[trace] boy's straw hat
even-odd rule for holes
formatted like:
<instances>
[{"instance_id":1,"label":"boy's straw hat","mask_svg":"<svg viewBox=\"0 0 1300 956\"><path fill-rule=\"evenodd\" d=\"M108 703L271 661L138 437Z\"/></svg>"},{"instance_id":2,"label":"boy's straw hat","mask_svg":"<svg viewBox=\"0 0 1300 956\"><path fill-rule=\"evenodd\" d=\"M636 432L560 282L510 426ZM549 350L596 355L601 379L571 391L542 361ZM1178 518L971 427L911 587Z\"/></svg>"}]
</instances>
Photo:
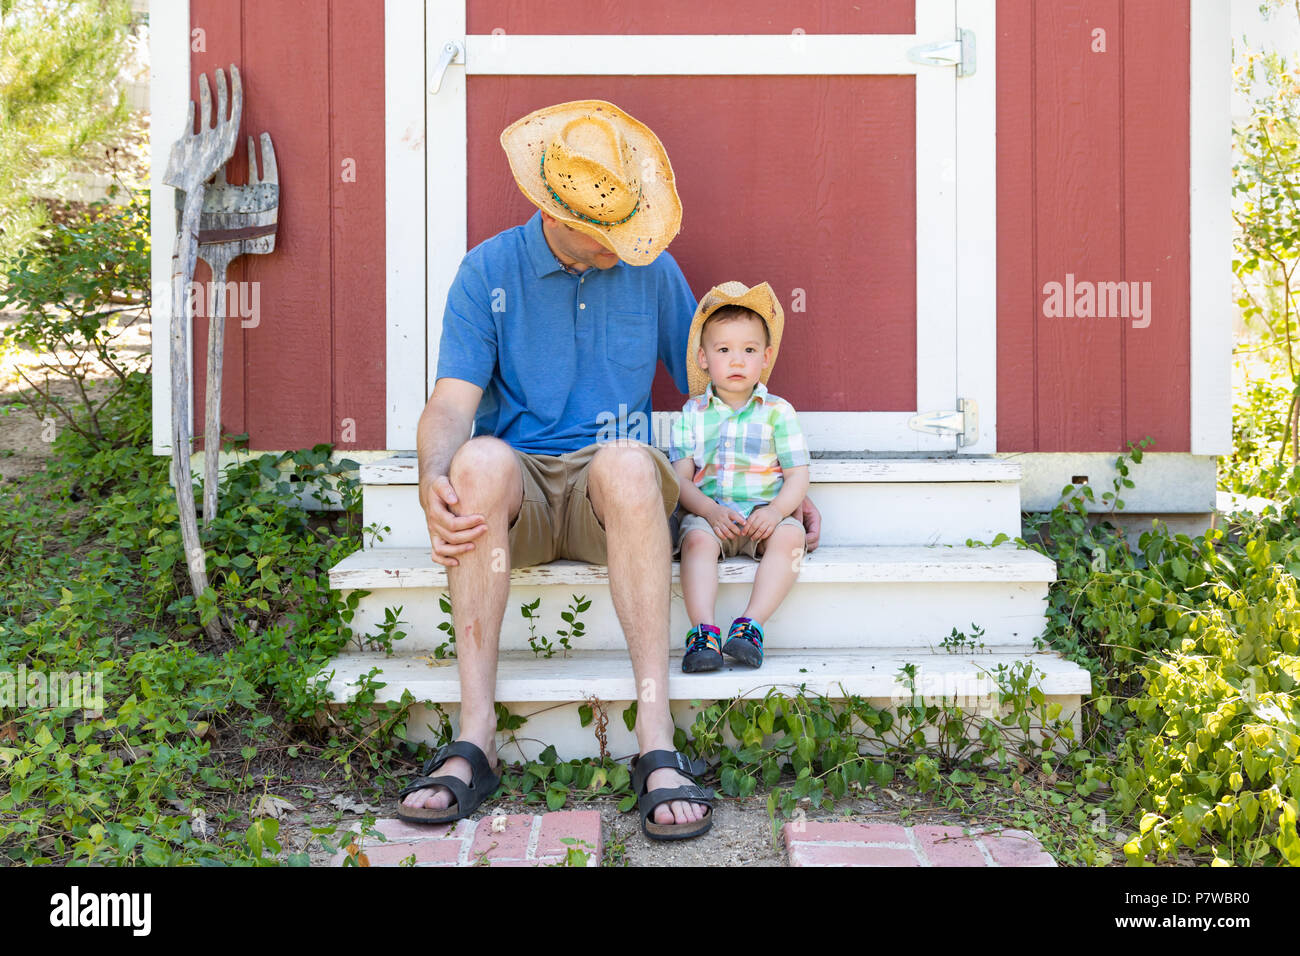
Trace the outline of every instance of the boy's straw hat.
<instances>
[{"instance_id":1,"label":"boy's straw hat","mask_svg":"<svg viewBox=\"0 0 1300 956\"><path fill-rule=\"evenodd\" d=\"M764 282L749 288L742 282L733 280L720 284L709 290L701 300L694 315L688 337L687 356L688 396L703 394L710 381L709 374L698 365L697 356L701 343L702 327L709 316L722 306L733 305L751 309L764 319L768 327L772 350L772 358L769 366L760 373L760 380L765 386L777 359L784 326L784 315L780 302L769 284Z\"/></svg>"},{"instance_id":2,"label":"boy's straw hat","mask_svg":"<svg viewBox=\"0 0 1300 956\"><path fill-rule=\"evenodd\" d=\"M682 211L670 162L662 144L649 128L605 100L583 100L552 105L529 114L504 129L500 138L518 187L535 206L597 240L631 265L645 265L653 261L669 244L680 229Z\"/></svg>"}]
</instances>

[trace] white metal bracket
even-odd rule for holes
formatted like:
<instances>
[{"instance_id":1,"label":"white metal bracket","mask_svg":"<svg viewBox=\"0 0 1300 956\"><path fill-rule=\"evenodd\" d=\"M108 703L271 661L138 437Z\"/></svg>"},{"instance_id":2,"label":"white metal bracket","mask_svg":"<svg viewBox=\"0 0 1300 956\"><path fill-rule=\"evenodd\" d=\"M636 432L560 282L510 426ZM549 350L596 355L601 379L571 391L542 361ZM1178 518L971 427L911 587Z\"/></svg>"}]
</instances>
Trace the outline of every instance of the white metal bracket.
<instances>
[{"instance_id":1,"label":"white metal bracket","mask_svg":"<svg viewBox=\"0 0 1300 956\"><path fill-rule=\"evenodd\" d=\"M925 44L911 48L908 52L909 61L920 65L939 66L956 66L958 78L974 75L976 67L976 45L973 31L966 29L957 29L957 40Z\"/></svg>"},{"instance_id":2,"label":"white metal bracket","mask_svg":"<svg viewBox=\"0 0 1300 956\"><path fill-rule=\"evenodd\" d=\"M959 398L957 402L957 410L922 413L909 418L908 425L912 430L941 435L955 435L959 446L974 444L979 440L978 404L975 400Z\"/></svg>"}]
</instances>

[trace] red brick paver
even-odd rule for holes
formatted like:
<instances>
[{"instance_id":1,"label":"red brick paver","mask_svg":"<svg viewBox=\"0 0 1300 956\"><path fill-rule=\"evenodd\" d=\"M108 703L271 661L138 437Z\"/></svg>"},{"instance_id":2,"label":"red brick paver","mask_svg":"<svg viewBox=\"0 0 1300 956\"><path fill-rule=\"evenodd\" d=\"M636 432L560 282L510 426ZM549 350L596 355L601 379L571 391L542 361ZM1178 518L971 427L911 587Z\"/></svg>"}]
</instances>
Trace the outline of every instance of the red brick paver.
<instances>
[{"instance_id":1,"label":"red brick paver","mask_svg":"<svg viewBox=\"0 0 1300 956\"><path fill-rule=\"evenodd\" d=\"M905 826L847 822L812 822L796 821L785 825L783 832L791 866L902 866L919 867L954 866L976 867L991 866L1056 866L1055 862L1030 833L1016 830L967 832L958 826Z\"/></svg>"},{"instance_id":2,"label":"red brick paver","mask_svg":"<svg viewBox=\"0 0 1300 956\"><path fill-rule=\"evenodd\" d=\"M591 865L599 865L603 847L600 816L598 811L562 811L538 815L525 814L487 815L446 825L422 826L391 818L377 820L374 829L388 839L368 838L362 841L361 850L368 866L397 866L413 857L415 866L537 866L561 863L571 845L586 851L594 861ZM331 860L331 865L342 866L347 853L341 850ZM562 843L567 837L584 842L574 844Z\"/></svg>"}]
</instances>

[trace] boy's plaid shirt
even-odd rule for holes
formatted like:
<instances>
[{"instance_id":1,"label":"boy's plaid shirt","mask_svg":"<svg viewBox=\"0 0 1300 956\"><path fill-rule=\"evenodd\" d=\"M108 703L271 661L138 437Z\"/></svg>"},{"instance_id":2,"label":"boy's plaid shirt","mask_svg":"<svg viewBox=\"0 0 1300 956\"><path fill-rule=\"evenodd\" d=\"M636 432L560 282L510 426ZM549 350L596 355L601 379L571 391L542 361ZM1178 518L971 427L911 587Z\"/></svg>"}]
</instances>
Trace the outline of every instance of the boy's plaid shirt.
<instances>
[{"instance_id":1,"label":"boy's plaid shirt","mask_svg":"<svg viewBox=\"0 0 1300 956\"><path fill-rule=\"evenodd\" d=\"M793 407L787 401L769 393L763 383L758 382L748 403L736 412L715 395L711 382L704 393L687 401L670 434L669 461L692 458L695 466L693 481L705 495L747 517L751 511L772 501L783 487L783 469L810 464L810 455Z\"/></svg>"}]
</instances>

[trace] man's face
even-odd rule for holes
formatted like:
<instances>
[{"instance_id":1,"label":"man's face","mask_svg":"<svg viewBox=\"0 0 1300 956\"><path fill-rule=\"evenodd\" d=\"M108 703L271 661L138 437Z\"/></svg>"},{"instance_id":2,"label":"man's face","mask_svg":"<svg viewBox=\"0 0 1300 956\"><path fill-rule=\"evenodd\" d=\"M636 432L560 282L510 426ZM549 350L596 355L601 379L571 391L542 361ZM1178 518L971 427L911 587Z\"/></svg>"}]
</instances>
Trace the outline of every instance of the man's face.
<instances>
[{"instance_id":1,"label":"man's face","mask_svg":"<svg viewBox=\"0 0 1300 956\"><path fill-rule=\"evenodd\" d=\"M760 318L752 316L710 323L701 335L700 365L708 372L716 392L732 393L749 391L758 383L762 371L770 363L772 346L765 346L764 325Z\"/></svg>"},{"instance_id":2,"label":"man's face","mask_svg":"<svg viewBox=\"0 0 1300 956\"><path fill-rule=\"evenodd\" d=\"M592 267L604 270L611 268L619 262L619 257L595 239L556 219L543 210L542 214L544 235L549 245L561 261L580 272Z\"/></svg>"}]
</instances>

